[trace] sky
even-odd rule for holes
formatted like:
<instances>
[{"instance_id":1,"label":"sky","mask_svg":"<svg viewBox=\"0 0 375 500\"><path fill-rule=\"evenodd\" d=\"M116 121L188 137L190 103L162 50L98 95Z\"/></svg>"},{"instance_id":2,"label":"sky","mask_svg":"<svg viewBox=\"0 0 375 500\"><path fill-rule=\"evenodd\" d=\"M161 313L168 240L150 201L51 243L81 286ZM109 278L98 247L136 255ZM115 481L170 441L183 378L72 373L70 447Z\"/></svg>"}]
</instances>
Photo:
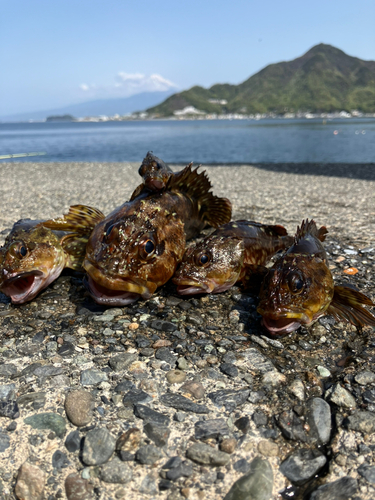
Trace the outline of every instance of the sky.
<instances>
[{"instance_id":1,"label":"sky","mask_svg":"<svg viewBox=\"0 0 375 500\"><path fill-rule=\"evenodd\" d=\"M313 46L322 42L336 46L348 54L367 60L375 60L375 0L316 0L308 2L291 0L233 0L225 2L218 0L190 0L186 2L165 0L0 0L0 116L39 110L46 110L95 99L127 96L145 91L166 90L183 90L195 85L208 87L216 83L239 83L269 64L293 59L303 54Z\"/></svg>"}]
</instances>

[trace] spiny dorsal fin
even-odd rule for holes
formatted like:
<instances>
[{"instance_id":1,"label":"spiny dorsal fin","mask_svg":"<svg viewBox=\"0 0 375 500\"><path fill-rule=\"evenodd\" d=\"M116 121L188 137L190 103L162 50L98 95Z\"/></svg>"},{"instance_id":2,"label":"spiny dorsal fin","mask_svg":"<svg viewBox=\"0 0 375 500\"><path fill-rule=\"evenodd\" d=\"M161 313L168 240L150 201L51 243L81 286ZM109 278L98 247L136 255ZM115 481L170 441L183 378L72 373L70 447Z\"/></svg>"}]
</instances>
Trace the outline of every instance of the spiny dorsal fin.
<instances>
[{"instance_id":1,"label":"spiny dorsal fin","mask_svg":"<svg viewBox=\"0 0 375 500\"><path fill-rule=\"evenodd\" d=\"M61 218L53 219L47 221L43 223L43 226L53 230L73 231L86 234L90 234L94 228L105 216L100 210L86 205L74 205L69 208L69 212Z\"/></svg>"},{"instance_id":2,"label":"spiny dorsal fin","mask_svg":"<svg viewBox=\"0 0 375 500\"><path fill-rule=\"evenodd\" d=\"M83 235L79 233L70 233L62 238L61 243L64 250L68 255L68 260L66 266L72 269L79 271L83 270L82 267L82 263L85 256L87 243L90 235Z\"/></svg>"},{"instance_id":3,"label":"spiny dorsal fin","mask_svg":"<svg viewBox=\"0 0 375 500\"><path fill-rule=\"evenodd\" d=\"M205 170L198 174L197 170L199 166L193 170L192 167L192 162L180 172L170 177L165 188L170 191L176 191L184 193L193 199L199 199L207 193L211 189L212 185L207 176Z\"/></svg>"},{"instance_id":4,"label":"spiny dorsal fin","mask_svg":"<svg viewBox=\"0 0 375 500\"><path fill-rule=\"evenodd\" d=\"M362 293L348 286L340 285L336 285L334 288L334 295L331 303L327 311L328 314L332 314L337 320L343 320L352 324L357 327L362 327L366 325L373 326L375 327L375 316L367 310L364 306L375 306L374 302L368 297Z\"/></svg>"},{"instance_id":5,"label":"spiny dorsal fin","mask_svg":"<svg viewBox=\"0 0 375 500\"><path fill-rule=\"evenodd\" d=\"M307 219L302 221L301 226L297 226L297 231L295 237L295 243L297 244L302 239L306 238L306 236L310 234L318 239L322 242L324 241L328 232L325 226L323 226L318 230L315 222L312 218L310 221Z\"/></svg>"}]
</instances>

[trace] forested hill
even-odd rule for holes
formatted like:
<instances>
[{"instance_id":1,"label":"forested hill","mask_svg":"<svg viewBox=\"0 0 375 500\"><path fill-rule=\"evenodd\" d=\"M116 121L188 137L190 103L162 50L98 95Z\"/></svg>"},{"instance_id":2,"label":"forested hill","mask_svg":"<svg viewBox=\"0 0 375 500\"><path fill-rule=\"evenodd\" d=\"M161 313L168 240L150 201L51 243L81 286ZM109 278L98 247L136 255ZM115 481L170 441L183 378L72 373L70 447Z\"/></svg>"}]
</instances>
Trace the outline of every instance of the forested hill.
<instances>
[{"instance_id":1,"label":"forested hill","mask_svg":"<svg viewBox=\"0 0 375 500\"><path fill-rule=\"evenodd\" d=\"M147 110L151 115L162 116L172 116L174 112L190 106L207 113L279 113L303 111L318 112L346 111L357 110L364 112L375 112L375 61L366 61L348 55L331 45L319 44L311 49L302 56L293 60L269 65L239 85L217 84L207 89L196 85L188 90L174 94L158 105Z\"/></svg>"}]
</instances>

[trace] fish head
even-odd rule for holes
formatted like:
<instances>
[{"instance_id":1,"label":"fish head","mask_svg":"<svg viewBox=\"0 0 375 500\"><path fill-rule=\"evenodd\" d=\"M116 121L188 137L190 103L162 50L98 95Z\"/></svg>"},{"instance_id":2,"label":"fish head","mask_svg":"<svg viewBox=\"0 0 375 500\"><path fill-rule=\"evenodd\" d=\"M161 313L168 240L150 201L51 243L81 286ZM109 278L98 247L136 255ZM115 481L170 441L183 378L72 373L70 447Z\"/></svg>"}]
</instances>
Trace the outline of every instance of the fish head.
<instances>
[{"instance_id":1,"label":"fish head","mask_svg":"<svg viewBox=\"0 0 375 500\"><path fill-rule=\"evenodd\" d=\"M144 184L149 190L154 191L158 191L164 188L167 184L168 180L172 173L172 170L159 158L155 156L149 151L146 156L143 160L138 172L143 179Z\"/></svg>"},{"instance_id":2,"label":"fish head","mask_svg":"<svg viewBox=\"0 0 375 500\"><path fill-rule=\"evenodd\" d=\"M275 263L266 276L262 284L258 309L258 313L263 316L262 321L264 326L272 336L281 337L297 329L302 325L307 325L325 313L333 297L334 285L332 276L324 260L314 255L290 255L286 254Z\"/></svg>"},{"instance_id":3,"label":"fish head","mask_svg":"<svg viewBox=\"0 0 375 500\"><path fill-rule=\"evenodd\" d=\"M187 295L205 293L220 293L230 288L239 278L244 258L244 245L242 240L232 237L224 237L216 235L212 235L204 239L200 242L187 250L181 263L173 278L173 282L177 285L177 292L182 295Z\"/></svg>"},{"instance_id":4,"label":"fish head","mask_svg":"<svg viewBox=\"0 0 375 500\"><path fill-rule=\"evenodd\" d=\"M182 259L185 248L185 235L183 222L174 214L160 210L146 210L140 210L125 218L114 218L106 219L96 226L89 240L83 265L88 274L85 283L90 294L97 303L105 305L126 305L140 298L149 299L155 290L171 278L178 264Z\"/></svg>"},{"instance_id":5,"label":"fish head","mask_svg":"<svg viewBox=\"0 0 375 500\"><path fill-rule=\"evenodd\" d=\"M0 254L0 291L10 297L13 304L21 304L34 298L41 290L45 288L60 275L65 264L66 254L61 246L59 236L50 230L39 226L25 230L17 230L9 235Z\"/></svg>"}]
</instances>

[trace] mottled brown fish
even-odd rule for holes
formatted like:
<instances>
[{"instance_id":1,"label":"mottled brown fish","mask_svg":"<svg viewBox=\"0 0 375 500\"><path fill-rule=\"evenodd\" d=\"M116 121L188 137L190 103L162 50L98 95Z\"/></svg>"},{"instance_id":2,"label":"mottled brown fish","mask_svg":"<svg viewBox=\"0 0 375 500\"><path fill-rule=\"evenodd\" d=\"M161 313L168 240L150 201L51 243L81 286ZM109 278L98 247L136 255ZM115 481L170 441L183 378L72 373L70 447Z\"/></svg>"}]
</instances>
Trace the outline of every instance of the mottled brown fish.
<instances>
[{"instance_id":1,"label":"mottled brown fish","mask_svg":"<svg viewBox=\"0 0 375 500\"><path fill-rule=\"evenodd\" d=\"M287 235L287 230L283 226L275 225L266 225L251 221L239 220L231 222L220 227L211 234L187 250L182 261L173 278L173 282L177 285L177 292L182 295L187 295L201 293L219 293L227 290L236 283L242 281L247 288L254 280L260 281L256 278L259 274L263 277L266 270L263 266L277 251L287 248L294 239Z\"/></svg>"},{"instance_id":2,"label":"mottled brown fish","mask_svg":"<svg viewBox=\"0 0 375 500\"><path fill-rule=\"evenodd\" d=\"M143 160L138 172L143 179L143 183L136 189L132 195L131 200L137 197L142 190L146 189L151 192L160 191L166 187L170 177L174 175L172 170L164 161L152 154L152 152L148 152L146 156Z\"/></svg>"},{"instance_id":3,"label":"mottled brown fish","mask_svg":"<svg viewBox=\"0 0 375 500\"><path fill-rule=\"evenodd\" d=\"M280 337L285 335L297 329L302 325L308 325L313 321L326 314L331 314L339 321L344 321L359 327L367 325L375 326L375 318L364 306L375 306L370 298L348 286L334 284L333 278L327 264L327 256L322 243L328 230L324 226L318 230L314 221L305 220L297 230L294 243L275 263L266 276L261 289L258 311L262 316L262 322L270 335Z\"/></svg>"},{"instance_id":4,"label":"mottled brown fish","mask_svg":"<svg viewBox=\"0 0 375 500\"><path fill-rule=\"evenodd\" d=\"M49 221L23 219L16 223L7 237L4 244L0 249L0 291L11 298L13 304L20 304L32 300L37 294L57 278L65 267L77 270L82 270L82 265L89 234L89 227L87 223L84 229L70 232L66 226L63 230L52 230L42 226ZM90 209L96 214L96 222L105 216L95 209ZM72 207L69 214L65 218L74 217L74 211L76 207Z\"/></svg>"},{"instance_id":5,"label":"mottled brown fish","mask_svg":"<svg viewBox=\"0 0 375 500\"><path fill-rule=\"evenodd\" d=\"M185 240L198 234L202 228L209 224L215 227L231 220L231 205L228 199L215 197L210 191L211 185L205 173L198 173L189 165L178 174L170 177L164 190L148 195L144 192L132 201L126 203L116 209L95 227L88 243L84 266L88 274L86 285L91 295L97 303L111 305L124 305L141 298L148 299L156 289L171 278L185 251Z\"/></svg>"}]
</instances>

